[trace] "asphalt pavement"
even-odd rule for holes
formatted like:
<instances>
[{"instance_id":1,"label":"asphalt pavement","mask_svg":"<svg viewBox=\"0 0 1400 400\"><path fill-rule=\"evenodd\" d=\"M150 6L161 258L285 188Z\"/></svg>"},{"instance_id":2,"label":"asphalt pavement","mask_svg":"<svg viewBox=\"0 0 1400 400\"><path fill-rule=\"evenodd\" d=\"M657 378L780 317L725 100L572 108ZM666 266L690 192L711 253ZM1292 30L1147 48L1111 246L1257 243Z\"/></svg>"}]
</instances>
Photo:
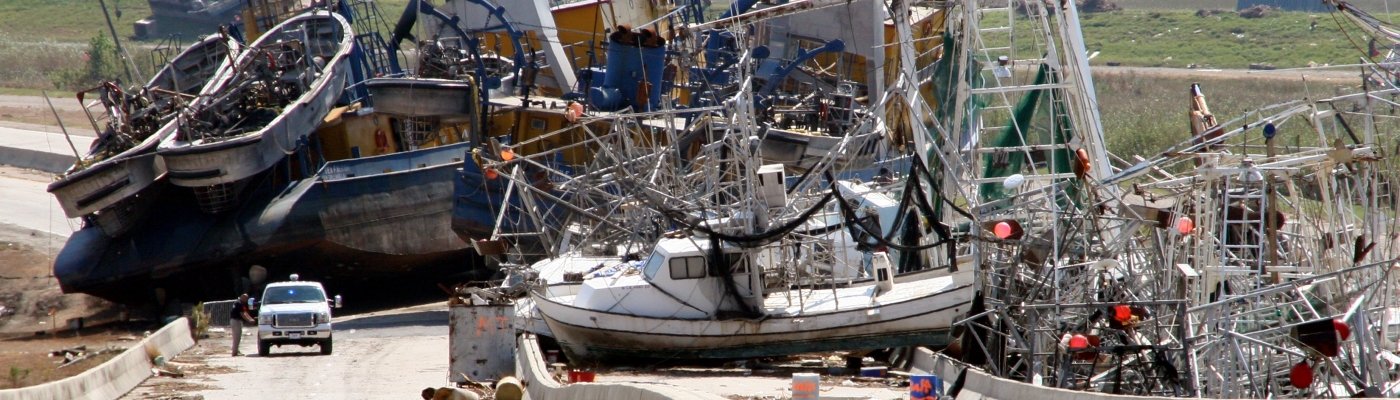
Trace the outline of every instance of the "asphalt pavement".
<instances>
[{"instance_id":1,"label":"asphalt pavement","mask_svg":"<svg viewBox=\"0 0 1400 400\"><path fill-rule=\"evenodd\" d=\"M57 241L56 246L61 246L64 240L80 227L78 220L69 220L55 198L45 190L47 186L46 175L37 172L5 167L0 167L0 241L10 241L21 242L37 248L46 248L51 237Z\"/></svg>"},{"instance_id":2,"label":"asphalt pavement","mask_svg":"<svg viewBox=\"0 0 1400 400\"><path fill-rule=\"evenodd\" d=\"M226 333L204 340L174 360L199 366L186 368L195 372L185 378L160 377L149 379L122 399L164 398L199 395L208 400L281 399L415 399L424 387L446 385L448 368L447 307L443 302L426 305L338 318L333 321L334 351L332 355L321 355L318 348L289 346L274 349L268 357L257 356L255 327L248 328L240 346L245 356L230 357L231 340Z\"/></svg>"}]
</instances>

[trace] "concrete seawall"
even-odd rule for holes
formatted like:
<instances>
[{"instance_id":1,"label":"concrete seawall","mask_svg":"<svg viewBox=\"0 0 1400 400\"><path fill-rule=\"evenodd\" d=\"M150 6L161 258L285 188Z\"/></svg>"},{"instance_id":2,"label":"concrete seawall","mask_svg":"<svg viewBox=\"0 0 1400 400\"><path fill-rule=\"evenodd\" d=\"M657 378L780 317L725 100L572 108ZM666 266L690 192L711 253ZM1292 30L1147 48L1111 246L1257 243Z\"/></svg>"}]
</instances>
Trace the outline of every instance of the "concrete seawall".
<instances>
[{"instance_id":1,"label":"concrete seawall","mask_svg":"<svg viewBox=\"0 0 1400 400\"><path fill-rule=\"evenodd\" d=\"M151 346L168 359L193 346L194 342L187 319L181 318L172 322L136 344L116 357L94 368L72 377L35 386L0 391L0 400L111 400L119 398L137 386L151 375L152 364L147 354L146 346Z\"/></svg>"}]
</instances>

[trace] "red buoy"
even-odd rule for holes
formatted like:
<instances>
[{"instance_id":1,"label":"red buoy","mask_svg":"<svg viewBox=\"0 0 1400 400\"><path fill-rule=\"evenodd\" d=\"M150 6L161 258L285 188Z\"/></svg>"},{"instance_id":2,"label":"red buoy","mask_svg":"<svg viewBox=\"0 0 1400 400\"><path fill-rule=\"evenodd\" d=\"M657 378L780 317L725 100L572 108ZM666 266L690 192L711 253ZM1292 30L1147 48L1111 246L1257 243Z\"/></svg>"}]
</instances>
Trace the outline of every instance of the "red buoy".
<instances>
[{"instance_id":1,"label":"red buoy","mask_svg":"<svg viewBox=\"0 0 1400 400\"><path fill-rule=\"evenodd\" d=\"M1341 340L1344 341L1348 339L1350 334L1350 329L1348 325L1339 319L1333 319L1333 325L1338 333Z\"/></svg>"},{"instance_id":2,"label":"red buoy","mask_svg":"<svg viewBox=\"0 0 1400 400\"><path fill-rule=\"evenodd\" d=\"M1311 367L1305 361L1297 363L1291 368L1289 376L1290 382L1294 387L1300 389L1309 387L1312 385L1314 378L1314 374Z\"/></svg>"},{"instance_id":3,"label":"red buoy","mask_svg":"<svg viewBox=\"0 0 1400 400\"><path fill-rule=\"evenodd\" d=\"M1069 343L1069 348L1074 350L1086 348L1088 347L1088 339L1084 335L1076 334L1071 336Z\"/></svg>"},{"instance_id":4,"label":"red buoy","mask_svg":"<svg viewBox=\"0 0 1400 400\"><path fill-rule=\"evenodd\" d=\"M1113 318L1120 323L1125 323L1129 321L1132 317L1132 315L1130 307L1126 305L1117 305L1112 307L1113 311Z\"/></svg>"}]
</instances>

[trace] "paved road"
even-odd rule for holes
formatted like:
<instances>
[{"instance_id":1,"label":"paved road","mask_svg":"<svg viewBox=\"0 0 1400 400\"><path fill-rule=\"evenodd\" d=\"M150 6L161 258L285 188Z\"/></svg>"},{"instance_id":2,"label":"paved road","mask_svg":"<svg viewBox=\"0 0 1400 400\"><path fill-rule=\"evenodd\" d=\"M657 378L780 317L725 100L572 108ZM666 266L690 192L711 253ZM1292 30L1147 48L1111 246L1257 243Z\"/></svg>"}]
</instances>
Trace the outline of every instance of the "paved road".
<instances>
[{"instance_id":1,"label":"paved road","mask_svg":"<svg viewBox=\"0 0 1400 400\"><path fill-rule=\"evenodd\" d=\"M240 347L247 356L229 357L230 340L226 337L206 340L175 359L204 365L190 369L196 371L216 371L211 373L196 373L183 379L153 378L122 398L127 399L162 398L175 393L204 396L207 400L282 399L413 399L424 387L445 385L448 370L447 307L442 303L336 320L334 354L322 357L315 347L275 347L269 357L256 356L256 342L250 328Z\"/></svg>"},{"instance_id":2,"label":"paved road","mask_svg":"<svg viewBox=\"0 0 1400 400\"><path fill-rule=\"evenodd\" d=\"M42 111L49 112L48 104L42 96L16 95L0 95L0 107L32 108L41 109ZM82 104L78 102L76 98L67 96L56 96L51 93L49 98L55 108L61 111L82 111ZM92 101L92 97L88 96L88 101ZM83 123L87 123L85 119Z\"/></svg>"},{"instance_id":3,"label":"paved road","mask_svg":"<svg viewBox=\"0 0 1400 400\"><path fill-rule=\"evenodd\" d=\"M0 167L0 230L10 234L29 235L34 232L36 236L48 233L64 239L79 227L77 220L68 220L56 199L45 190L48 183L47 176L36 172L7 167Z\"/></svg>"}]
</instances>

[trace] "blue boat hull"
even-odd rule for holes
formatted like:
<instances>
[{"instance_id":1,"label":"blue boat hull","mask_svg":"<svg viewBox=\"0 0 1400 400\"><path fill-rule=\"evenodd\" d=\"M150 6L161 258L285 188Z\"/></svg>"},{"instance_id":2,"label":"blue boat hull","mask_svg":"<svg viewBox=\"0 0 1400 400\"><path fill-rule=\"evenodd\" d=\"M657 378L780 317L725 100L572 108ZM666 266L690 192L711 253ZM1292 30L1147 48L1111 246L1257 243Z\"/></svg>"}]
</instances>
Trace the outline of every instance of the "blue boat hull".
<instances>
[{"instance_id":1,"label":"blue boat hull","mask_svg":"<svg viewBox=\"0 0 1400 400\"><path fill-rule=\"evenodd\" d=\"M65 292L83 292L126 304L141 304L162 298L194 301L231 298L236 293L258 289L247 279L249 269L256 264L275 277L292 273L322 281L339 292L352 293L357 289L382 291L383 283L393 280L424 282L491 275L474 251L451 230L454 172L461 164L466 145L456 145L383 156L332 162L311 178L276 184L276 175L286 173L278 168L263 177L252 195L238 210L218 216L200 212L192 195L178 191L158 199L151 216L127 235L110 239L94 228L86 228L73 235L55 260L54 272Z\"/></svg>"},{"instance_id":2,"label":"blue boat hull","mask_svg":"<svg viewBox=\"0 0 1400 400\"><path fill-rule=\"evenodd\" d=\"M480 168L469 156L455 172L454 187L454 199L451 220L451 228L463 241L470 242L490 239L499 218L501 222L501 234L519 234L541 231L533 219L519 211L523 208L519 194L522 190L517 188L510 199L510 207L502 217L500 214L510 180L503 177L488 179ZM546 198L535 196L536 207L550 211L544 214L546 225L557 227L565 215L565 211ZM515 244L528 252L537 252L542 243L530 236L515 237Z\"/></svg>"}]
</instances>

